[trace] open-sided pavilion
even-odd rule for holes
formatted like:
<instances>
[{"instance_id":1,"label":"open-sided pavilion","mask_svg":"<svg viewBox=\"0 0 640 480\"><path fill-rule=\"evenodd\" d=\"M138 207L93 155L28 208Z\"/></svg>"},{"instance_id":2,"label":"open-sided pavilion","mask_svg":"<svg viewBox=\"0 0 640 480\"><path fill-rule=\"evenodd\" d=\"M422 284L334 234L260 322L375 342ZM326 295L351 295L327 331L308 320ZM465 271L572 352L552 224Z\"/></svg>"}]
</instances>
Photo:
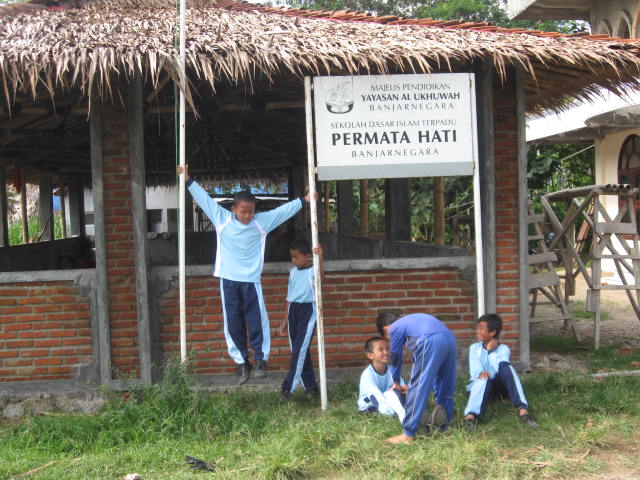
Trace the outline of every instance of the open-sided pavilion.
<instances>
[{"instance_id":1,"label":"open-sided pavilion","mask_svg":"<svg viewBox=\"0 0 640 480\"><path fill-rule=\"evenodd\" d=\"M63 3L51 0L0 7L0 266L0 382L79 381L107 384L127 376L153 381L156 364L178 351L176 240L147 239L145 187L175 184L175 83L180 84L175 47L175 11L172 3L158 0ZM193 177L208 183L252 179L286 181L291 198L303 194L306 154L303 76L308 75L355 75L409 73L472 72L476 74L479 156L483 221L485 308L503 315L506 338L523 366L529 365L525 113L561 107L571 98L588 98L600 87L616 92L637 86L639 44L601 36L555 34L504 29L484 24L378 17L347 11L314 11L268 7L230 0L191 2L187 14L187 81L181 84L188 97L187 158ZM456 333L461 347L470 343L476 310L475 260L466 250L415 245L410 242L408 179L386 180L384 240L358 236L353 224L353 181L338 181L338 233L323 233L328 272L323 291L327 367L334 368L361 365L363 341L375 332L372 318L382 307L427 312L443 318ZM195 374L226 374L234 369L226 354L217 282L211 276L213 236L194 232L187 239L187 342ZM41 185L42 243L8 247L6 185L22 172L21 180ZM282 317L288 265L275 247L269 250L262 283L273 323ZM78 251L85 236L82 189L91 187L94 203L95 267L63 269L59 257ZM51 192L56 187L69 192L70 240L51 240ZM289 348L284 339L273 339L270 370L286 369ZM294 232L273 237L271 245L282 245ZM299 218L292 227L300 232L305 226Z\"/></svg>"}]
</instances>

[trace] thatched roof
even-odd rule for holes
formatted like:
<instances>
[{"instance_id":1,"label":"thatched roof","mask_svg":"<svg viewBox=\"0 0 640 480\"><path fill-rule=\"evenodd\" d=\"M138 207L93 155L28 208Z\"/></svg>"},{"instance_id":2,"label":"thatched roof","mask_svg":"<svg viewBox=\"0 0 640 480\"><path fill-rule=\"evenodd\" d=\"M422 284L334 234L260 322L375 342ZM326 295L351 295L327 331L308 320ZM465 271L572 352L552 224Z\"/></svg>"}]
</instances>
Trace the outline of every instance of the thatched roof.
<instances>
[{"instance_id":1,"label":"thatched roof","mask_svg":"<svg viewBox=\"0 0 640 480\"><path fill-rule=\"evenodd\" d=\"M187 65L192 75L214 87L217 81L224 80L234 83L250 82L259 73L271 77L287 72L295 75L337 73L347 74L370 73L457 71L478 60L490 62L502 75L508 65L520 65L527 74L527 106L530 111L562 106L569 97L588 97L598 85L616 91L634 83L640 69L639 44L593 36L587 38L501 29L484 24L469 24L368 16L351 12L319 12L273 8L224 0L216 4L203 1L188 10ZM90 91L96 86L102 91L108 90L116 74L129 73L140 67L155 85L165 72L175 79L175 7L172 2L157 0L88 2L84 7L60 7L48 0L39 1L49 1L51 6L38 10L28 3L26 14L18 7L0 7L0 77L5 96L11 99L19 92L29 92L34 95L43 87L50 91L62 86Z\"/></svg>"},{"instance_id":2,"label":"thatched roof","mask_svg":"<svg viewBox=\"0 0 640 480\"><path fill-rule=\"evenodd\" d=\"M551 107L560 109L571 98L589 98L600 86L616 92L638 84L635 78L640 72L639 43L596 36L575 36L501 29L487 24L379 17L348 11L337 12L284 9L251 4L238 0L192 0L187 13L187 68L189 92L200 117L188 116L188 157L195 176L209 175L219 180L257 177L281 180L306 159L302 75L472 71L480 61L490 65L504 78L511 66L520 66L525 72L527 110L532 112ZM60 180L77 175L90 185L88 113L90 94L100 94L119 102L123 96L122 86L136 69L144 74L145 156L148 184L161 184L174 182L174 94L171 79L177 79L175 38L176 16L174 3L167 0L104 0L74 4L50 0L31 0L26 3L0 7L0 165L9 175L14 161L29 167L30 181L37 181L37 169L50 168Z\"/></svg>"}]
</instances>

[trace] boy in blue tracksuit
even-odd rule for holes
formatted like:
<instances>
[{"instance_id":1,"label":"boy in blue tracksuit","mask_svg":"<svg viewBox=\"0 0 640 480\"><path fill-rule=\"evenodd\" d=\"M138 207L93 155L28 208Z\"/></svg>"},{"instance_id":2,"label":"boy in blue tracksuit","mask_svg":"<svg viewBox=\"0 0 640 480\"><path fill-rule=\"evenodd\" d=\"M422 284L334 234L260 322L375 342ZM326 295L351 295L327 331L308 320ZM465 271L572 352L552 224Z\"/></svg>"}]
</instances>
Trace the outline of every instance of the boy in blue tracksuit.
<instances>
[{"instance_id":1,"label":"boy in blue tracksuit","mask_svg":"<svg viewBox=\"0 0 640 480\"><path fill-rule=\"evenodd\" d=\"M404 419L405 415L404 403L406 399L406 386L400 377L401 391L394 391L392 387L394 383L391 370L388 366L390 356L388 339L376 335L365 342L365 353L371 364L361 373L357 406L360 412L374 413L378 412L384 415L397 416L401 423Z\"/></svg>"},{"instance_id":2,"label":"boy in blue tracksuit","mask_svg":"<svg viewBox=\"0 0 640 480\"><path fill-rule=\"evenodd\" d=\"M294 266L290 271L287 295L287 307L284 318L280 325L279 331L280 335L286 335L288 330L291 353L290 368L281 387L281 397L283 401L287 402L300 383L308 394L315 395L319 393L310 353L310 347L316 324L317 312L315 300L315 279L311 246L304 238L293 242L290 249L291 260ZM322 248L318 245L312 251L318 255L321 279L324 275L324 267L322 255Z\"/></svg>"},{"instance_id":3,"label":"boy in blue tracksuit","mask_svg":"<svg viewBox=\"0 0 640 480\"><path fill-rule=\"evenodd\" d=\"M416 432L420 426L428 398L433 387L436 405L432 415L431 424L436 427L446 428L452 417L453 412L457 361L455 336L440 320L430 315L419 313L410 314L402 317L397 312L385 312L378 315L376 324L380 334L390 339L390 343L393 384L393 390L401 391L400 380L403 346L413 352L413 367L407 391L407 398L405 407L406 415L402 423L403 434L387 439L390 443L412 444Z\"/></svg>"},{"instance_id":4,"label":"boy in blue tracksuit","mask_svg":"<svg viewBox=\"0 0 640 480\"><path fill-rule=\"evenodd\" d=\"M253 368L249 360L247 337L253 351L256 364L255 378L266 377L266 365L270 349L270 335L269 322L262 292L260 280L263 265L266 237L268 233L297 213L308 201L308 197L296 199L268 212L255 213L255 197L247 191L236 194L230 211L222 207L201 187L189 177L187 165L184 171L187 186L192 196L214 225L217 237L216 255L213 275L219 277L224 319L224 331L229 354L237 366L238 384L244 384L249 378ZM182 168L178 167L178 174L182 174Z\"/></svg>"},{"instance_id":5,"label":"boy in blue tracksuit","mask_svg":"<svg viewBox=\"0 0 640 480\"><path fill-rule=\"evenodd\" d=\"M539 426L528 411L528 406L518 374L510 363L510 350L508 346L499 343L498 339L502 328L502 318L496 314L485 314L478 319L476 330L477 343L471 345L469 351L469 365L471 378L466 388L470 395L465 411L465 430L470 431L475 429L476 420L483 412L487 402L492 398L505 395L509 397L516 408L521 421L535 429Z\"/></svg>"}]
</instances>

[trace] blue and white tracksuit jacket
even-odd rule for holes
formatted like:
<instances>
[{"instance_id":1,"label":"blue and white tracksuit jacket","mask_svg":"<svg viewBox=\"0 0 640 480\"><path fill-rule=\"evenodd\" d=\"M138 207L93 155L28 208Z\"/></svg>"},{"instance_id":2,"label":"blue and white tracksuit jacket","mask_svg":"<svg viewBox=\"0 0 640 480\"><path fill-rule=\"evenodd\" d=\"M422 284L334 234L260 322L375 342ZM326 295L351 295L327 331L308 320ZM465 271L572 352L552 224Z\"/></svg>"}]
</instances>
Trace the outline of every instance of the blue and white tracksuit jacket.
<instances>
[{"instance_id":1,"label":"blue and white tracksuit jacket","mask_svg":"<svg viewBox=\"0 0 640 480\"><path fill-rule=\"evenodd\" d=\"M393 385L393 380L391 372L391 368L387 367L385 373L382 375L376 371L373 365L369 365L361 374L359 386L359 394L357 402L358 410L365 412L378 412L385 415L397 415L401 423L405 416L404 400L403 395L399 395L396 391L390 390ZM404 385L404 381L400 377L400 385Z\"/></svg>"},{"instance_id":2,"label":"blue and white tracksuit jacket","mask_svg":"<svg viewBox=\"0 0 640 480\"><path fill-rule=\"evenodd\" d=\"M269 322L261 287L260 279L263 266L266 240L267 234L297 213L305 203L303 198L293 200L271 211L257 213L249 224L245 225L236 219L234 213L222 207L200 186L190 178L186 184L192 196L214 225L217 238L216 256L213 275L221 279L220 288L222 299L224 318L224 331L230 357L239 365L248 360L247 334L256 360L268 360L270 348L270 335Z\"/></svg>"},{"instance_id":3,"label":"blue and white tracksuit jacket","mask_svg":"<svg viewBox=\"0 0 640 480\"><path fill-rule=\"evenodd\" d=\"M488 351L480 341L470 346L469 351L470 380L466 388L470 396L463 415L473 414L477 416L481 415L488 401L492 398L502 394L508 395L515 407L519 409L528 407L521 383L516 371L510 363L510 348L502 343L494 350ZM484 371L489 372L490 379L481 379L477 377Z\"/></svg>"}]
</instances>

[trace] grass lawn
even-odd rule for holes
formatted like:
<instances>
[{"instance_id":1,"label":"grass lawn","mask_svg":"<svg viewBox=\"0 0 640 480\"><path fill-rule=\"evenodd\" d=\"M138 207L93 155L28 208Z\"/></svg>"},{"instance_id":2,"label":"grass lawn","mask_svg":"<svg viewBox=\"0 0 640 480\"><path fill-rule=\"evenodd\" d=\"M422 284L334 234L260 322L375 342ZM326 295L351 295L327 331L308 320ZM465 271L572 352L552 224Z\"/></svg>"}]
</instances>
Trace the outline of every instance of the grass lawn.
<instances>
[{"instance_id":1,"label":"grass lawn","mask_svg":"<svg viewBox=\"0 0 640 480\"><path fill-rule=\"evenodd\" d=\"M456 399L456 418L448 433L418 438L413 446L396 446L385 443L384 438L401 432L397 419L356 413L357 381L334 386L329 393L329 410L321 413L317 400L296 396L289 404L281 404L277 392L241 392L223 395L192 393L190 378L173 367L164 383L136 391L127 402L114 395L101 413L90 416L60 415L29 417L16 422L0 422L0 479L10 479L42 466L55 462L21 479L122 479L126 474L136 472L146 479L445 479L560 479L593 478L610 468L637 468L640 415L640 377L615 377L597 381L588 376L577 376L565 373L534 373L523 377L524 390L541 428L534 430L520 423L509 403L493 404L475 432L469 433L462 428L462 410L466 401L461 378ZM611 365L613 369L632 369L629 365L640 360L640 351L626 349L622 354L612 346L596 352L582 349L572 341L549 338L534 341L531 348L574 353L594 372ZM216 472L188 470L185 454L216 463Z\"/></svg>"}]
</instances>

